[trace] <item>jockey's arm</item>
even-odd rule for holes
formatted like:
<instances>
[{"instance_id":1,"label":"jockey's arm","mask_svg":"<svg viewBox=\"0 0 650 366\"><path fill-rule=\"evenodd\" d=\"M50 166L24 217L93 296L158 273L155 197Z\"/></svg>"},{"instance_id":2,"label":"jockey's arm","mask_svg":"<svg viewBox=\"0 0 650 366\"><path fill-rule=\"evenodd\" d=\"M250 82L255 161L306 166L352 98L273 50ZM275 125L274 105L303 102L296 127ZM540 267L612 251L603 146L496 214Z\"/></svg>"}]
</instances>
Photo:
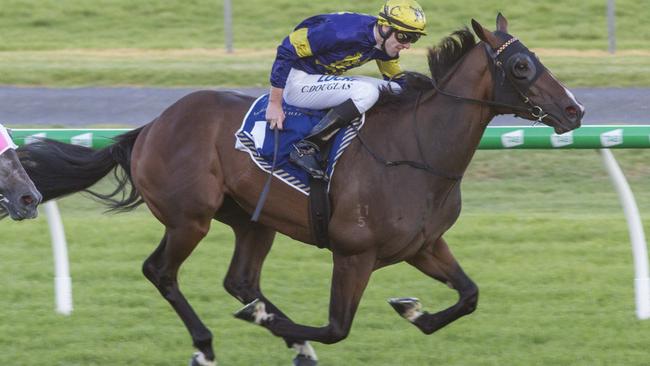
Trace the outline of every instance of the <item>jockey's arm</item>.
<instances>
[{"instance_id":1,"label":"jockey's arm","mask_svg":"<svg viewBox=\"0 0 650 366\"><path fill-rule=\"evenodd\" d=\"M271 85L269 100L266 113L266 120L270 122L270 127L282 129L285 116L282 107L282 103L283 93L289 73L295 61L301 58L309 57L329 49L336 46L337 40L334 38L325 36L327 32L319 27L315 27L310 30L306 28L300 28L295 30L287 37L283 41L277 49L276 59L273 65L270 79ZM311 43L308 34L311 31L310 37L315 37L316 43Z\"/></svg>"},{"instance_id":2,"label":"jockey's arm","mask_svg":"<svg viewBox=\"0 0 650 366\"><path fill-rule=\"evenodd\" d=\"M287 78L293 64L298 57L295 51L288 42L288 36L278 48L275 60L271 71L270 80L271 85L268 105L265 118L269 122L272 129L282 129L285 116L282 107L283 92L285 87Z\"/></svg>"},{"instance_id":3,"label":"jockey's arm","mask_svg":"<svg viewBox=\"0 0 650 366\"><path fill-rule=\"evenodd\" d=\"M307 38L307 29L303 28L295 31L285 38L277 49L276 58L273 65L270 78L271 86L268 104L266 114L266 120L269 122L272 129L282 129L285 116L282 106L283 93L288 75L295 61L301 57L305 57L311 55ZM301 44L296 43L301 41Z\"/></svg>"},{"instance_id":4,"label":"jockey's arm","mask_svg":"<svg viewBox=\"0 0 650 366\"><path fill-rule=\"evenodd\" d=\"M376 60L379 70L385 80L391 80L397 82L401 87L404 81L405 83L405 78L401 77L394 78L403 72L402 71L398 58L390 60Z\"/></svg>"}]
</instances>

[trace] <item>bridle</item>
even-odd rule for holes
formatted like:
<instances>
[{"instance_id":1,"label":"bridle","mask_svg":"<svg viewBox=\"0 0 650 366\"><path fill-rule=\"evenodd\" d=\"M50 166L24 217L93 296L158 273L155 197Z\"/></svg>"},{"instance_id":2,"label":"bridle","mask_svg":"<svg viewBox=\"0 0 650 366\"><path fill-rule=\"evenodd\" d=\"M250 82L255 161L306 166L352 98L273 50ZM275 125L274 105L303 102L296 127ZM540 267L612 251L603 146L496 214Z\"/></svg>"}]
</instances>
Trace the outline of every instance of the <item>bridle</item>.
<instances>
[{"instance_id":1,"label":"bridle","mask_svg":"<svg viewBox=\"0 0 650 366\"><path fill-rule=\"evenodd\" d=\"M485 50L490 60L490 69L494 82L494 100L488 100L466 97L447 92L441 89L433 78L430 79L431 84L437 93L460 101L467 102L499 108L505 108L512 111L530 114L536 121L541 123L544 118L551 115L540 106L533 103L526 93L530 87L540 76L544 72L545 68L532 52L523 46L517 38L503 32L495 32L496 35L505 40L505 43L496 50L485 42ZM417 130L417 111L421 101L421 91L417 97L413 114L413 122L417 146L422 162L406 160L400 161L385 160L370 149L362 137L359 130L353 125L361 144L373 158L387 167L404 165L421 170L432 175L455 181L462 179L462 175L450 175L433 168L426 162ZM525 80L517 80L506 67L510 64L512 59L522 53L534 64L535 74ZM507 96L513 92L509 91L503 92L506 80L509 86L513 88L517 98L526 106L524 107L505 102L496 101L498 97L497 92L500 92Z\"/></svg>"},{"instance_id":2,"label":"bridle","mask_svg":"<svg viewBox=\"0 0 650 366\"><path fill-rule=\"evenodd\" d=\"M457 100L511 110L517 112L528 113L534 118L536 122L541 122L546 117L551 115L540 106L533 103L522 87L523 86L527 92L530 87L539 77L544 72L545 68L534 55L534 54L523 46L517 38L502 32L496 32L495 34L504 38L508 37L505 43L496 50L494 50L486 43L484 44L486 53L491 61L490 68L493 77L495 94L493 100L477 99L458 95L447 92L441 89L432 77L431 84L437 93ZM535 74L529 79L524 82L515 79L510 70L506 70L505 66L509 64L511 59L520 54L522 54L529 58L535 65ZM497 94L499 91L503 92L503 88L508 86L512 88L525 107L503 102L495 101L499 98ZM505 95L513 93L504 92ZM505 86L505 81L510 82Z\"/></svg>"}]
</instances>

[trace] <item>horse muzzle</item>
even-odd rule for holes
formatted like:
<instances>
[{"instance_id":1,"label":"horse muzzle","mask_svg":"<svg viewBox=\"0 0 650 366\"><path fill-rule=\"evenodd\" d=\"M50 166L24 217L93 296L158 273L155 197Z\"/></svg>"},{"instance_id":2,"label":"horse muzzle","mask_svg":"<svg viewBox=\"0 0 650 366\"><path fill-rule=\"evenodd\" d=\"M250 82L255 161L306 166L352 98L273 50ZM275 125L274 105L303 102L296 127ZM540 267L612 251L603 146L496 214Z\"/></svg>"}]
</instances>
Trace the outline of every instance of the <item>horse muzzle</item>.
<instances>
[{"instance_id":1,"label":"horse muzzle","mask_svg":"<svg viewBox=\"0 0 650 366\"><path fill-rule=\"evenodd\" d=\"M546 115L542 120L542 122L553 128L556 134L562 134L578 128L581 126L582 119L585 113L585 108L579 103L571 102L561 106L554 105L544 108Z\"/></svg>"},{"instance_id":2,"label":"horse muzzle","mask_svg":"<svg viewBox=\"0 0 650 366\"><path fill-rule=\"evenodd\" d=\"M42 200L42 195L36 190L28 191L22 193L9 196L5 196L0 199L0 205L9 215L14 220L19 221L25 219L32 219L38 216L37 206Z\"/></svg>"}]
</instances>

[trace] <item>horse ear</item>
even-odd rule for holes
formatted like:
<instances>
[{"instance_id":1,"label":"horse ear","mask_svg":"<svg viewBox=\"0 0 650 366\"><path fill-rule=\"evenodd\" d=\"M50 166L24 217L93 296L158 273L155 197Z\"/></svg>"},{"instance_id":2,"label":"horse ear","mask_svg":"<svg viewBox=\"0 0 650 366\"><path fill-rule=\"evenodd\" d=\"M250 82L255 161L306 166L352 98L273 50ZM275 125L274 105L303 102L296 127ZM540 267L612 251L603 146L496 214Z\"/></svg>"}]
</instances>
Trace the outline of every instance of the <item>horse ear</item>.
<instances>
[{"instance_id":1,"label":"horse ear","mask_svg":"<svg viewBox=\"0 0 650 366\"><path fill-rule=\"evenodd\" d=\"M500 31L504 33L507 33L508 22L506 18L499 12L497 16L496 21L497 31Z\"/></svg>"},{"instance_id":2,"label":"horse ear","mask_svg":"<svg viewBox=\"0 0 650 366\"><path fill-rule=\"evenodd\" d=\"M497 49L499 46L499 41L497 37L493 33L486 29L479 23L474 19L471 20L473 30L474 30L479 39L488 44L494 49Z\"/></svg>"}]
</instances>

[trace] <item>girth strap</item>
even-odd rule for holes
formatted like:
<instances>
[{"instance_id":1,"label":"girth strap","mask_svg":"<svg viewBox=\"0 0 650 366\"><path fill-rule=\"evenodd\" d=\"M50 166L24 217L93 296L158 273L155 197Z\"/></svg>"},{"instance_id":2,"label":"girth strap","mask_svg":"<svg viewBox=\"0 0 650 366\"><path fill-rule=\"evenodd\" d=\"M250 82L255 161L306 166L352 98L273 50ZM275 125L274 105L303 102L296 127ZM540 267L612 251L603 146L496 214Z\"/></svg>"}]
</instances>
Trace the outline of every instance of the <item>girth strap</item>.
<instances>
[{"instance_id":1,"label":"girth strap","mask_svg":"<svg viewBox=\"0 0 650 366\"><path fill-rule=\"evenodd\" d=\"M330 204L327 190L328 182L324 180L310 177L309 213L309 220L312 234L316 244L320 248L329 248L330 246L328 231L329 223L331 214L330 211Z\"/></svg>"}]
</instances>

